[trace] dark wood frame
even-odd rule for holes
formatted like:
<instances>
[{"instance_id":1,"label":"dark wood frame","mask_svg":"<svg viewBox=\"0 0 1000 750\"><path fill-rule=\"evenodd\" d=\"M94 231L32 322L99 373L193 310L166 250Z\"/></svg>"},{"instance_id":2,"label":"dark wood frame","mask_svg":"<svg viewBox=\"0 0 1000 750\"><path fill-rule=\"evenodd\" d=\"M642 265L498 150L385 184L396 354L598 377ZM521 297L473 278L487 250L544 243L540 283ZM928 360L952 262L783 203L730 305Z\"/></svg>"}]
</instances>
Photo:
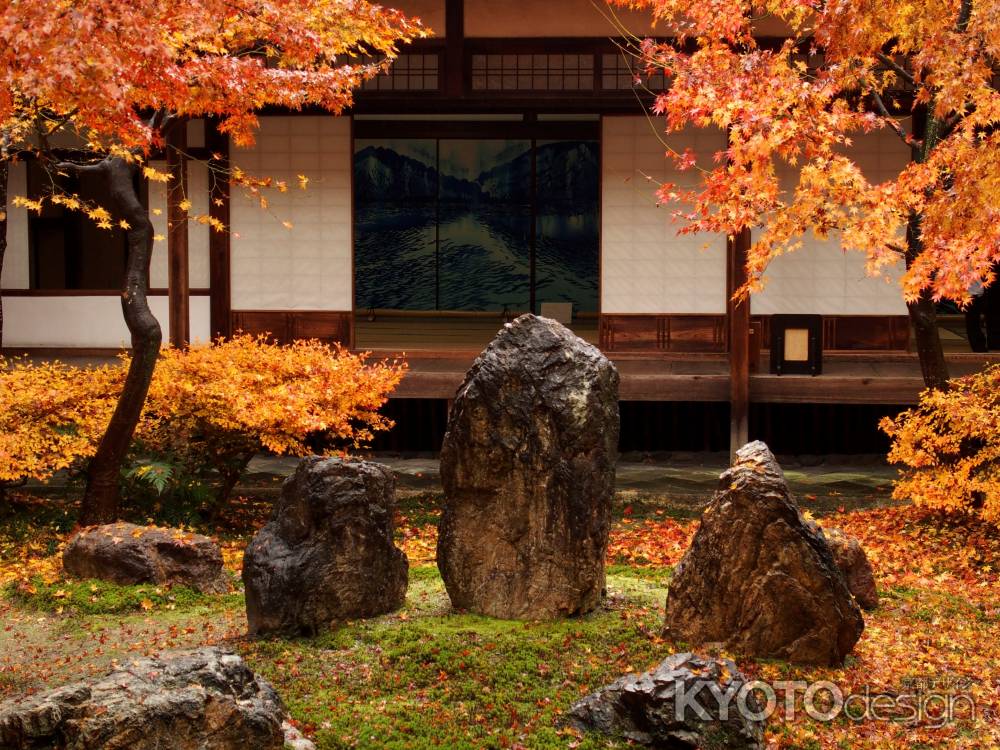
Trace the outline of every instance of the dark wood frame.
<instances>
[{"instance_id":1,"label":"dark wood frame","mask_svg":"<svg viewBox=\"0 0 1000 750\"><path fill-rule=\"evenodd\" d=\"M727 327L726 314L677 313L601 313L599 325L599 345L602 350L615 353L675 353L679 352L724 354L727 350Z\"/></svg>"},{"instance_id":2,"label":"dark wood frame","mask_svg":"<svg viewBox=\"0 0 1000 750\"><path fill-rule=\"evenodd\" d=\"M87 289L83 290L75 289L38 289L13 288L0 291L3 297L83 297L98 296L121 297L121 290L115 289ZM210 296L212 292L211 288L203 287L189 288L189 296ZM169 288L150 288L147 293L150 296L169 296Z\"/></svg>"},{"instance_id":3,"label":"dark wood frame","mask_svg":"<svg viewBox=\"0 0 1000 750\"><path fill-rule=\"evenodd\" d=\"M347 311L251 310L234 310L231 314L231 328L234 333L241 332L253 335L266 335L269 340L286 343L299 339L317 339L326 343L336 343L348 348L354 348L353 312Z\"/></svg>"},{"instance_id":4,"label":"dark wood frame","mask_svg":"<svg viewBox=\"0 0 1000 750\"><path fill-rule=\"evenodd\" d=\"M773 375L818 375L822 374L823 344L822 336L823 328L823 317L819 315L806 315L783 314L771 316L770 324L771 345L770 350L770 370ZM785 360L783 356L785 332L792 328L808 330L808 359L803 362Z\"/></svg>"},{"instance_id":5,"label":"dark wood frame","mask_svg":"<svg viewBox=\"0 0 1000 750\"><path fill-rule=\"evenodd\" d=\"M741 299L736 298L737 291L745 285L748 279L746 265L748 252L751 245L751 234L749 229L745 229L738 235L727 239L727 300L728 344L730 372L730 450L732 457L749 438L750 374L754 360L752 343L759 346L759 338L752 341L751 332L750 299L745 297Z\"/></svg>"},{"instance_id":6,"label":"dark wood frame","mask_svg":"<svg viewBox=\"0 0 1000 750\"><path fill-rule=\"evenodd\" d=\"M221 232L211 230L209 238L209 269L211 294L210 311L210 331L213 338L230 336L232 332L231 309L231 186L228 176L230 151L229 136L218 131L218 122L206 120L205 133L206 150L209 161L209 214L226 228Z\"/></svg>"},{"instance_id":7,"label":"dark wood frame","mask_svg":"<svg viewBox=\"0 0 1000 750\"><path fill-rule=\"evenodd\" d=\"M356 93L353 113L360 114L395 113L435 113L445 111L452 113L518 113L529 111L573 113L634 113L639 103L651 105L654 98L646 92L636 89L603 89L603 54L619 54L619 48L608 38L582 37L543 38L470 38L450 33L453 27L460 26L462 15L461 2L448 0L446 39L417 40L404 48L403 52L441 55L441 73L439 91L387 91L361 90ZM472 90L472 59L474 54L594 54L594 87L584 90Z\"/></svg>"},{"instance_id":8,"label":"dark wood frame","mask_svg":"<svg viewBox=\"0 0 1000 750\"><path fill-rule=\"evenodd\" d=\"M535 163L537 142L543 140L592 140L598 143L597 229L598 233L598 282L596 315L600 315L602 254L601 217L603 178L603 145L601 121L540 122L530 113L521 121L432 121L352 120L351 152L354 154L356 139L398 138L435 140L480 139L530 140L532 168L531 204L532 216L529 241L529 310L536 310L536 265L537 197ZM351 207L352 215L351 240L352 312L357 310L355 294L355 253L353 231L354 203L353 168L351 174ZM436 305L440 307L438 283L436 287ZM436 237L436 253L439 244Z\"/></svg>"},{"instance_id":9,"label":"dark wood frame","mask_svg":"<svg viewBox=\"0 0 1000 750\"><path fill-rule=\"evenodd\" d=\"M910 351L909 341L911 329L908 315L883 315L860 314L856 315L823 315L822 341L824 352L861 353L866 352L901 353ZM771 315L753 315L752 324L760 328L760 341L764 349L770 349L771 333Z\"/></svg>"},{"instance_id":10,"label":"dark wood frame","mask_svg":"<svg viewBox=\"0 0 1000 750\"><path fill-rule=\"evenodd\" d=\"M167 150L166 157L169 180L167 184L167 237L169 302L168 307L169 341L174 347L183 348L190 342L190 303L188 212L181 206L188 193L187 142L187 120L178 120L171 128L167 136Z\"/></svg>"}]
</instances>

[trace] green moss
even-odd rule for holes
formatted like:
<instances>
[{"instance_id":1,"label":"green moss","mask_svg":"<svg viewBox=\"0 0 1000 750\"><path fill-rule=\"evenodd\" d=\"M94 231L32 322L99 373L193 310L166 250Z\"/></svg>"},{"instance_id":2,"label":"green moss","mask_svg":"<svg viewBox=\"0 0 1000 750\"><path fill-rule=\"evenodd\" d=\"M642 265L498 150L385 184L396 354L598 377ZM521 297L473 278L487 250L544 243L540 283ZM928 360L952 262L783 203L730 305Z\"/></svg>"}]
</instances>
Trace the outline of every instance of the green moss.
<instances>
[{"instance_id":1,"label":"green moss","mask_svg":"<svg viewBox=\"0 0 1000 750\"><path fill-rule=\"evenodd\" d=\"M428 524L437 525L443 502L443 495L439 492L427 492L407 495L397 498L397 511L404 519L407 526L422 526Z\"/></svg>"},{"instance_id":2,"label":"green moss","mask_svg":"<svg viewBox=\"0 0 1000 750\"><path fill-rule=\"evenodd\" d=\"M625 578L632 578L666 586L672 574L672 567L666 566L631 566L623 564L612 564L607 566L606 570L608 577Z\"/></svg>"},{"instance_id":3,"label":"green moss","mask_svg":"<svg viewBox=\"0 0 1000 750\"><path fill-rule=\"evenodd\" d=\"M98 580L64 581L48 584L37 578L30 581L30 587L13 583L7 585L3 590L3 596L20 606L44 613L57 613L88 616L137 612L148 610L184 610L199 607L231 609L242 606L243 599L242 594L215 595L203 594L183 586L168 587L151 585L124 586Z\"/></svg>"},{"instance_id":4,"label":"green moss","mask_svg":"<svg viewBox=\"0 0 1000 750\"><path fill-rule=\"evenodd\" d=\"M436 579L440 580L440 574L436 565L432 564L412 566L409 569L409 580L411 584L416 581L432 581Z\"/></svg>"},{"instance_id":5,"label":"green moss","mask_svg":"<svg viewBox=\"0 0 1000 750\"><path fill-rule=\"evenodd\" d=\"M279 639L246 643L246 659L276 685L297 720L314 732L319 748L368 747L401 748L477 748L521 745L534 748L564 748L572 738L556 726L557 719L576 699L627 672L646 670L667 655L667 649L653 638L661 625L665 588L643 578L615 573L609 577L609 597L597 611L581 617L548 622L507 621L451 611L441 579L421 566L412 581L403 611L369 621L349 623L313 639ZM591 737L582 740L581 748L613 747L609 740Z\"/></svg>"}]
</instances>

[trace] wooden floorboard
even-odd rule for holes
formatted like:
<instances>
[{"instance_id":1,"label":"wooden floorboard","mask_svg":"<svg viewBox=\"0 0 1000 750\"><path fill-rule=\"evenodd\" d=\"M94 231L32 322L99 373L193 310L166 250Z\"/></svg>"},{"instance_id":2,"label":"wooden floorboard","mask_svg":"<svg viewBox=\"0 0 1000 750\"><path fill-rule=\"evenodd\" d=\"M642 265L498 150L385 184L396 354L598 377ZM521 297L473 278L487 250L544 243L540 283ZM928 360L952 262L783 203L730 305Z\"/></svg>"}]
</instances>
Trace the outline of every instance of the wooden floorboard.
<instances>
[{"instance_id":1,"label":"wooden floorboard","mask_svg":"<svg viewBox=\"0 0 1000 750\"><path fill-rule=\"evenodd\" d=\"M374 323L358 318L356 333L356 350L370 351L373 359L392 358L404 355L410 370L391 397L407 399L452 399L473 361L504 323L498 318L379 318ZM919 365L915 354L900 351L824 352L823 374L815 377L769 375L766 351L750 379L750 402L765 403L868 404L914 404L923 388ZM621 375L621 400L642 401L728 402L729 396L729 363L725 354L697 352L686 353L656 352L640 354L619 352L611 355ZM113 361L113 351L81 350L28 350L28 354L36 361L57 357L71 364L90 365ZM965 352L947 354L953 376L977 371L989 362L1000 363L1000 353L985 355ZM597 340L597 321L584 319L575 323L576 332L592 342Z\"/></svg>"},{"instance_id":2,"label":"wooden floorboard","mask_svg":"<svg viewBox=\"0 0 1000 750\"><path fill-rule=\"evenodd\" d=\"M452 349L480 351L494 338L505 323L501 317L440 318L430 317L409 318L385 316L370 322L361 315L355 318L355 347L364 350L382 350L398 352L440 351ZM596 345L598 338L597 320L585 319L573 323L572 329L578 336Z\"/></svg>"},{"instance_id":3,"label":"wooden floorboard","mask_svg":"<svg viewBox=\"0 0 1000 750\"><path fill-rule=\"evenodd\" d=\"M924 387L918 361L912 355L907 359L892 358L892 361L833 359L824 363L824 373L818 376L773 375L760 370L750 378L751 401L761 403L885 404L902 405L915 403ZM612 357L621 375L620 396L623 401L687 401L726 402L729 396L729 380L727 360L721 355L693 358L681 355L671 358L661 357L642 359ZM439 358L419 355L406 357L410 370L394 394L394 398L453 398L477 352L460 354L452 352ZM951 358L950 365L955 376L980 369L988 362L1000 362L1000 355L984 356Z\"/></svg>"}]
</instances>

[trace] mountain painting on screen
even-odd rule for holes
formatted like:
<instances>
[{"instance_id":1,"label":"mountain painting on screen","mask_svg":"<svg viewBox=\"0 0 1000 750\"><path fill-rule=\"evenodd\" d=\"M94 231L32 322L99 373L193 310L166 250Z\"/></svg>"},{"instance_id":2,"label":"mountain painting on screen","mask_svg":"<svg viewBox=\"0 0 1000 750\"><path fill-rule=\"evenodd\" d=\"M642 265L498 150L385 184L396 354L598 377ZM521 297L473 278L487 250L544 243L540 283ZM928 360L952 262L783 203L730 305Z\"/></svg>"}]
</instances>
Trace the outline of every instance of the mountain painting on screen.
<instances>
[{"instance_id":1,"label":"mountain painting on screen","mask_svg":"<svg viewBox=\"0 0 1000 750\"><path fill-rule=\"evenodd\" d=\"M595 141L465 140L461 139L398 139L389 141L356 140L354 166L356 303L358 307L421 310L526 310L530 308L532 251L535 256L535 302L570 301L578 312L597 310L599 150Z\"/></svg>"}]
</instances>

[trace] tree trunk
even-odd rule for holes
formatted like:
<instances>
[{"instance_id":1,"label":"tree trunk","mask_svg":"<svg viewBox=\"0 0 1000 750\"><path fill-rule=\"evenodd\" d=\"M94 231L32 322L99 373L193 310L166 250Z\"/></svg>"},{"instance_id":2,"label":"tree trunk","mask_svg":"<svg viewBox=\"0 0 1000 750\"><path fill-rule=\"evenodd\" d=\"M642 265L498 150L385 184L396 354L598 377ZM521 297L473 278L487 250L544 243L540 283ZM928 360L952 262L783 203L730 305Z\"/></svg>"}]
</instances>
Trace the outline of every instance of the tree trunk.
<instances>
[{"instance_id":1,"label":"tree trunk","mask_svg":"<svg viewBox=\"0 0 1000 750\"><path fill-rule=\"evenodd\" d=\"M162 336L159 323L150 311L147 298L149 269L153 243L153 227L137 193L138 168L117 157L108 157L100 166L107 179L117 216L127 221L128 256L122 295L122 307L125 321L131 335L132 358L123 389L112 417L89 467L80 518L80 525L89 525L117 520L120 510L120 478L121 468L144 405L159 353Z\"/></svg>"},{"instance_id":2,"label":"tree trunk","mask_svg":"<svg viewBox=\"0 0 1000 750\"><path fill-rule=\"evenodd\" d=\"M939 390L948 390L949 373L936 320L936 306L928 291L924 289L919 299L914 302L907 303L909 317L914 329L915 342L924 382L926 387ZM907 230L907 239L906 264L908 268L923 249L921 230L921 216L913 214L908 221Z\"/></svg>"},{"instance_id":3,"label":"tree trunk","mask_svg":"<svg viewBox=\"0 0 1000 750\"><path fill-rule=\"evenodd\" d=\"M9 167L9 162L4 158L0 158L0 279L2 276L5 253L7 246L7 202ZM0 294L0 349L2 349L3 335L3 305L2 294Z\"/></svg>"}]
</instances>

